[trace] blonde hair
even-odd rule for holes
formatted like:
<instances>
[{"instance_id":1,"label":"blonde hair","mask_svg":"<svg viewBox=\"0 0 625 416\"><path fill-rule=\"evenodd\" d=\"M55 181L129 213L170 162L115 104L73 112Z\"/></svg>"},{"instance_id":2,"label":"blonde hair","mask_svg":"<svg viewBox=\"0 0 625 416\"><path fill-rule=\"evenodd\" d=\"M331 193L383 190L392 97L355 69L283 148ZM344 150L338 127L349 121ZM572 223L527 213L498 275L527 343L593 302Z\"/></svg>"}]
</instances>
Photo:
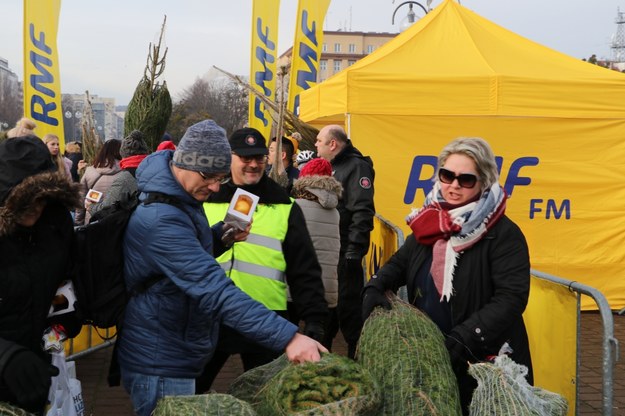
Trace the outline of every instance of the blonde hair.
<instances>
[{"instance_id":1,"label":"blonde hair","mask_svg":"<svg viewBox=\"0 0 625 416\"><path fill-rule=\"evenodd\" d=\"M34 130L36 127L36 123L32 120L28 118L24 117L17 122L15 127L7 132L7 138L11 138L29 136L35 136Z\"/></svg>"},{"instance_id":2,"label":"blonde hair","mask_svg":"<svg viewBox=\"0 0 625 416\"><path fill-rule=\"evenodd\" d=\"M60 150L56 155L51 155L52 159L57 167L57 171L65 177L67 177L67 173L65 165L64 158ZM58 136L54 134L49 133L44 136L43 141L46 145L53 140L60 140Z\"/></svg>"}]
</instances>

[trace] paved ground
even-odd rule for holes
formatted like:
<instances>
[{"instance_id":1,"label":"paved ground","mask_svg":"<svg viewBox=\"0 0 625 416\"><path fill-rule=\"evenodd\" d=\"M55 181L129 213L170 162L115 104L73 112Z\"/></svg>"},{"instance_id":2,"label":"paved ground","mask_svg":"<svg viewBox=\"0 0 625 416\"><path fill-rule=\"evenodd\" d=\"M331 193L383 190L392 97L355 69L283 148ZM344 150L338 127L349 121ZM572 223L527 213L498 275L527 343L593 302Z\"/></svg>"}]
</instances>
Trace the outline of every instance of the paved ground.
<instances>
[{"instance_id":1,"label":"paved ground","mask_svg":"<svg viewBox=\"0 0 625 416\"><path fill-rule=\"evenodd\" d=\"M85 404L85 416L129 415L133 414L128 395L121 387L112 388L108 387L106 377L110 358L111 348L107 348L77 359L77 374L82 383L83 393ZM602 415L602 325L600 315L594 312L586 312L582 314L581 327L581 360L579 380L580 390L579 415ZM613 402L613 416L625 416L625 317L614 314L614 335L620 342L620 360L614 369ZM232 380L242 373L242 368L238 359L231 359L226 365L217 379L213 387L218 392L225 392ZM335 343L335 352L345 354L345 344L340 334Z\"/></svg>"}]
</instances>

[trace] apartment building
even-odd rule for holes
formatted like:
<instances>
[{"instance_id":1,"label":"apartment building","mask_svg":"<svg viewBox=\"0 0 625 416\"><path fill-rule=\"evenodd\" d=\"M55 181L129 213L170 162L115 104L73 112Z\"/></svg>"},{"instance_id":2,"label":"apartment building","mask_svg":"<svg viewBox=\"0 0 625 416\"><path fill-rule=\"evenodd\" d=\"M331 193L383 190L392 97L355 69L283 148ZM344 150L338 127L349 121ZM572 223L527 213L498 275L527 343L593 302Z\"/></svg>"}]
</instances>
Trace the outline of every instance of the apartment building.
<instances>
[{"instance_id":1,"label":"apartment building","mask_svg":"<svg viewBox=\"0 0 625 416\"><path fill-rule=\"evenodd\" d=\"M317 82L321 82L344 69L352 65L359 60L372 53L381 46L398 35L397 33L360 32L335 31L324 31L322 50L319 62L319 70L317 74ZM290 58L292 54L292 48L290 48L279 57L281 58Z\"/></svg>"},{"instance_id":2,"label":"apartment building","mask_svg":"<svg viewBox=\"0 0 625 416\"><path fill-rule=\"evenodd\" d=\"M390 40L397 36L397 34L391 33L361 32L324 31L324 35L319 65L318 77L317 81L321 82L344 69L352 65L357 61L372 53L381 46Z\"/></svg>"}]
</instances>

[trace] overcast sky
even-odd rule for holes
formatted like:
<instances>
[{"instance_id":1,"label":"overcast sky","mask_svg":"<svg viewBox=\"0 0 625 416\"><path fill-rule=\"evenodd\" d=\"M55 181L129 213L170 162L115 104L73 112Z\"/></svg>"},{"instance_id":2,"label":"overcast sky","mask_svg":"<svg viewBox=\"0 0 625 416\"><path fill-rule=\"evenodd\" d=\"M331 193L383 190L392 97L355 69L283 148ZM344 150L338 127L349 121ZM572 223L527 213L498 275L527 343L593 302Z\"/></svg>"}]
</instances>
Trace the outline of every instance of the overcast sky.
<instances>
[{"instance_id":1,"label":"overcast sky","mask_svg":"<svg viewBox=\"0 0 625 416\"><path fill-rule=\"evenodd\" d=\"M127 104L143 72L150 42L156 41L164 15L167 15L166 45L169 49L164 77L174 99L214 65L234 73L247 75L249 71L251 0L105 0L62 0L58 45L62 93L82 93L86 90L103 97L115 97L117 104ZM611 58L610 42L617 29L616 20L618 6L625 12L625 0L523 0L461 0L461 4L488 19L527 38L579 59L595 54L600 58ZM342 0L332 0L324 25L325 30L376 31L398 33L398 22L407 14L408 8L405 4L397 11L396 24L391 24L392 13L403 0ZM1 0L0 56L9 60L9 67L23 80L22 45L23 0ZM292 45L297 0L281 0L278 52L282 53ZM443 0L433 0L433 8Z\"/></svg>"}]
</instances>

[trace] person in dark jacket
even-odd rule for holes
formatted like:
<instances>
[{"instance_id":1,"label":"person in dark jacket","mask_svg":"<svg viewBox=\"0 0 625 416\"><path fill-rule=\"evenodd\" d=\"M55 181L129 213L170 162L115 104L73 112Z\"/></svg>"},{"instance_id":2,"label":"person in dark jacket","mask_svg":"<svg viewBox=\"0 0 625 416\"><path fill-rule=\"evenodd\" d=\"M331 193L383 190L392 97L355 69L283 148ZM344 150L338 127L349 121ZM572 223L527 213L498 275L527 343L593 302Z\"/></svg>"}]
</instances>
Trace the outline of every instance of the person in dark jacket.
<instances>
[{"instance_id":1,"label":"person in dark jacket","mask_svg":"<svg viewBox=\"0 0 625 416\"><path fill-rule=\"evenodd\" d=\"M353 359L362 327L361 314L361 294L364 284L363 257L368 253L370 233L373 228L373 219L375 215L374 196L374 174L373 163L369 156L364 156L355 148L342 127L335 125L328 125L320 130L315 144L318 156L331 162L334 176L343 186L343 194L337 208L340 215L340 235L341 245L338 269L339 295L337 314L331 315L331 338L340 329L348 345L348 356Z\"/></svg>"},{"instance_id":2,"label":"person in dark jacket","mask_svg":"<svg viewBox=\"0 0 625 416\"><path fill-rule=\"evenodd\" d=\"M297 332L298 327L269 310L236 287L213 257L213 234L202 209L202 202L218 190L230 171L231 151L224 130L211 120L205 120L188 128L175 152L170 150L154 152L143 160L135 173L142 202L153 193L164 194L178 201L178 205L159 202L139 205L130 217L123 243L124 263L124 278L128 289L144 286L142 290L134 290L126 308L121 335L118 341L118 357L123 385L130 395L136 413L140 416L150 415L159 399L167 395L192 395L195 391L195 380L214 353L221 323L272 351L285 351L291 362L318 361L325 348L317 342Z\"/></svg>"},{"instance_id":3,"label":"person in dark jacket","mask_svg":"<svg viewBox=\"0 0 625 416\"><path fill-rule=\"evenodd\" d=\"M250 127L234 131L229 140L232 150L231 181L220 188L219 192L212 194L203 206L210 223L223 220L231 200L238 187L260 197L252 219L250 234L247 240L234 243L233 247L217 258L229 277L245 292L282 316L287 317L287 284L298 317L305 322L304 333L318 341L322 341L327 313L327 304L325 298L320 266L301 208L291 200L284 190L264 173L268 150L263 135L257 130ZM240 353L246 371L271 361L279 355L275 352L257 345L226 329L222 333L215 355L197 382L197 392L203 392L209 389L214 379L230 355Z\"/></svg>"},{"instance_id":4,"label":"person in dark jacket","mask_svg":"<svg viewBox=\"0 0 625 416\"><path fill-rule=\"evenodd\" d=\"M52 376L58 375L58 369L50 364L50 356L42 350L42 339L45 329L56 322L47 318L52 302L58 287L69 275L73 240L73 223L69 210L80 205L80 197L77 184L71 184L63 174L58 172L46 146L37 136L11 138L0 142L0 254L0 351L0 401L10 403L35 413L44 411ZM80 328L79 324L73 329L66 325L65 330L75 336Z\"/></svg>"},{"instance_id":5,"label":"person in dark jacket","mask_svg":"<svg viewBox=\"0 0 625 416\"><path fill-rule=\"evenodd\" d=\"M458 380L463 411L466 415L477 381L467 374L468 362L478 362L499 354L505 344L510 347L512 360L528 367L527 381L533 382L532 367L528 338L522 315L528 301L530 285L530 264L527 243L519 227L505 215L506 194L498 182L498 172L493 152L487 142L479 138L458 138L445 147L439 157L435 183L422 208L408 216L407 221L413 233L400 248L367 284L363 293L363 321L376 306L390 307L384 293L387 290L397 291L400 286L407 285L408 300L427 314L446 336L445 344L449 352L452 366Z\"/></svg>"}]
</instances>

